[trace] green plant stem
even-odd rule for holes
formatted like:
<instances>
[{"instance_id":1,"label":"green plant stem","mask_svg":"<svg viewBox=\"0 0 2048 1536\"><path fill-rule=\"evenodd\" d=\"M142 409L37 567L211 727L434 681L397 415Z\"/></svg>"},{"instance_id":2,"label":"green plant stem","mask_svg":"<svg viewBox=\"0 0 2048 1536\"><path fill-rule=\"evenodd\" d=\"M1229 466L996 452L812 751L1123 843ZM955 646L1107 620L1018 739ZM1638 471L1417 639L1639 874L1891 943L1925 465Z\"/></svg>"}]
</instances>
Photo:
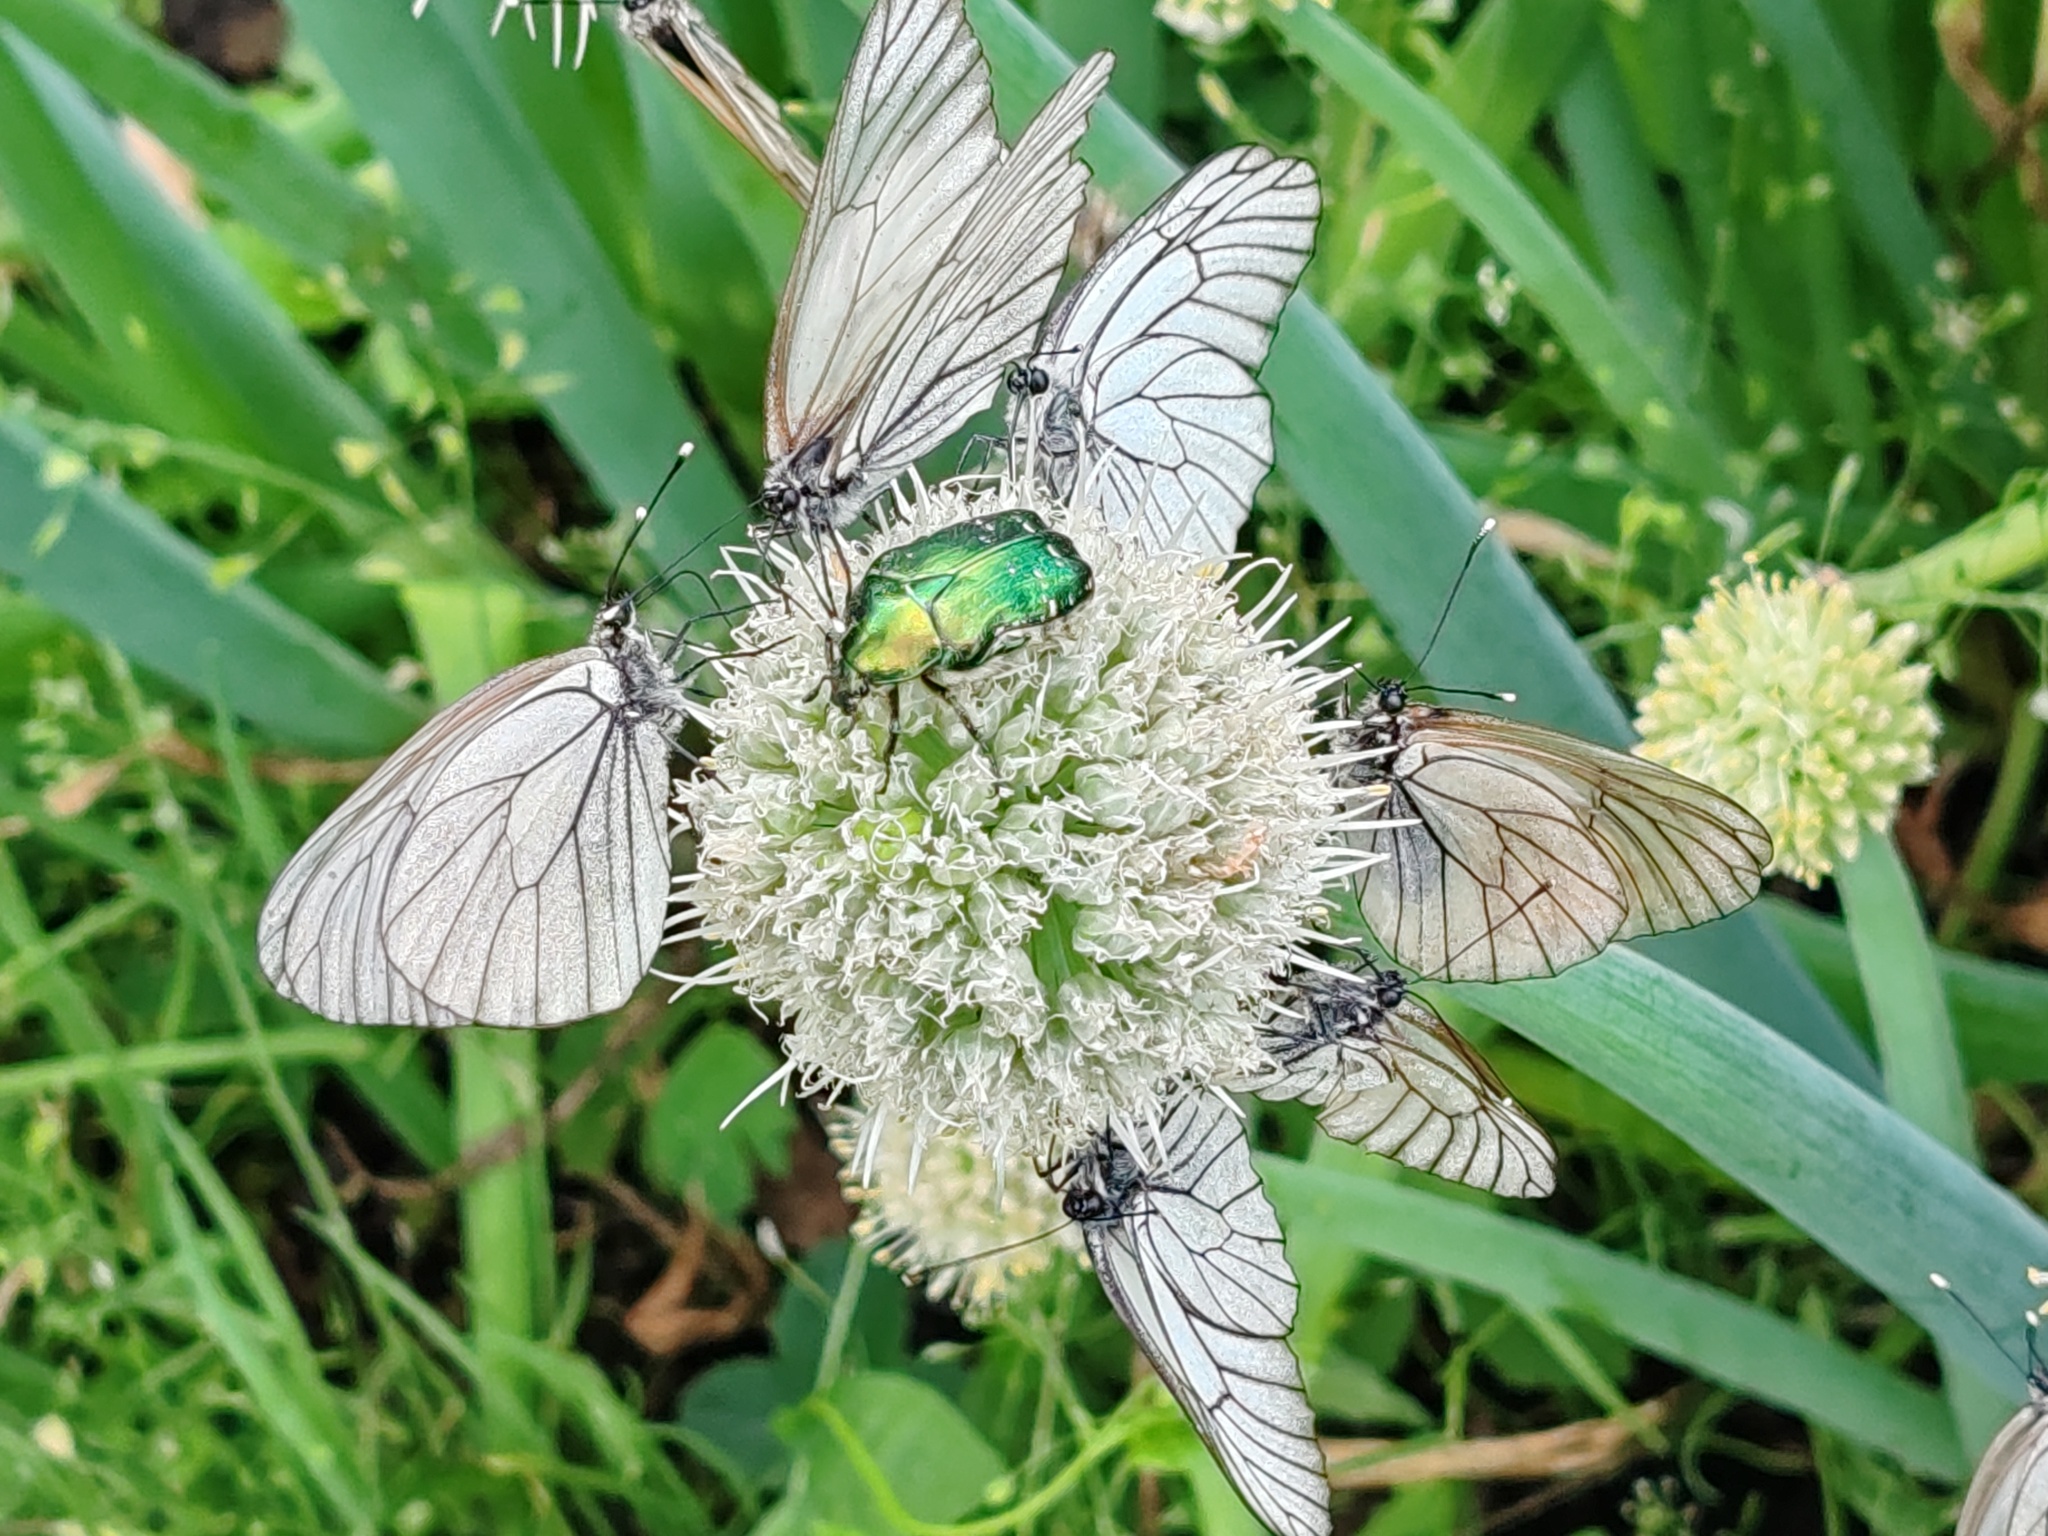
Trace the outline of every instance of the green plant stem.
<instances>
[{"instance_id":1,"label":"green plant stem","mask_svg":"<svg viewBox=\"0 0 2048 1536\"><path fill-rule=\"evenodd\" d=\"M835 1380L840 1370L862 1287L869 1265L869 1253L864 1245L856 1241L850 1245L844 1271L828 1317L826 1334L822 1344L814 1389L822 1393Z\"/></svg>"},{"instance_id":2,"label":"green plant stem","mask_svg":"<svg viewBox=\"0 0 2048 1536\"><path fill-rule=\"evenodd\" d=\"M1947 604L1968 599L1980 590L1995 587L2048 562L2048 474L2036 471L2017 476L2007 490L2001 505L1957 533L1889 567L1856 573L1849 579L1858 601L1877 609Z\"/></svg>"},{"instance_id":3,"label":"green plant stem","mask_svg":"<svg viewBox=\"0 0 2048 1536\"><path fill-rule=\"evenodd\" d=\"M236 1038L195 1041L174 1040L124 1049L73 1054L0 1070L0 1100L25 1098L80 1086L125 1080L158 1080L180 1075L216 1072L248 1064L251 1052L246 1040ZM368 1060L379 1043L367 1035L346 1033L324 1026L266 1035L265 1052L273 1062L312 1061L335 1065Z\"/></svg>"},{"instance_id":4,"label":"green plant stem","mask_svg":"<svg viewBox=\"0 0 2048 1536\"><path fill-rule=\"evenodd\" d=\"M450 1038L456 1142L463 1152L525 1125L524 1151L466 1182L460 1196L464 1278L471 1332L488 1367L494 1363L493 1339L532 1340L544 1332L552 1273L552 1249L540 1115L538 1040L531 1032L464 1029ZM532 1395L523 1371L510 1371L511 1379L493 1379L485 1388L506 1390L523 1402Z\"/></svg>"},{"instance_id":5,"label":"green plant stem","mask_svg":"<svg viewBox=\"0 0 2048 1536\"><path fill-rule=\"evenodd\" d=\"M1993 793L1958 879L1958 890L1946 906L1937 929L1938 942L1947 946L1960 938L1980 900L1990 894L2019 827L2041 757L2044 738L2044 723L2025 699L2014 709Z\"/></svg>"}]
</instances>

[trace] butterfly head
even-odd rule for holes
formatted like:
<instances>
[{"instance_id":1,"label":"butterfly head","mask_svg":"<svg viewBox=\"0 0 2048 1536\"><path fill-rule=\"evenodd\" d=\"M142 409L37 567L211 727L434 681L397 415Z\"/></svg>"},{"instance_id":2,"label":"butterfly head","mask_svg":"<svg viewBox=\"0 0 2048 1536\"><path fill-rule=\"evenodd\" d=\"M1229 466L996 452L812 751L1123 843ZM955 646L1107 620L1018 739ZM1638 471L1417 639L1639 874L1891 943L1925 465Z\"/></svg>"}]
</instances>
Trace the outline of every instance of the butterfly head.
<instances>
[{"instance_id":1,"label":"butterfly head","mask_svg":"<svg viewBox=\"0 0 2048 1536\"><path fill-rule=\"evenodd\" d=\"M590 644L608 656L615 657L626 648L629 636L636 632L637 624L635 604L631 596L621 596L606 603L596 615L589 638Z\"/></svg>"},{"instance_id":2,"label":"butterfly head","mask_svg":"<svg viewBox=\"0 0 2048 1536\"><path fill-rule=\"evenodd\" d=\"M1046 370L1034 363L1013 363L1005 373L1005 387L1013 397L1042 396L1050 387L1050 377Z\"/></svg>"}]
</instances>

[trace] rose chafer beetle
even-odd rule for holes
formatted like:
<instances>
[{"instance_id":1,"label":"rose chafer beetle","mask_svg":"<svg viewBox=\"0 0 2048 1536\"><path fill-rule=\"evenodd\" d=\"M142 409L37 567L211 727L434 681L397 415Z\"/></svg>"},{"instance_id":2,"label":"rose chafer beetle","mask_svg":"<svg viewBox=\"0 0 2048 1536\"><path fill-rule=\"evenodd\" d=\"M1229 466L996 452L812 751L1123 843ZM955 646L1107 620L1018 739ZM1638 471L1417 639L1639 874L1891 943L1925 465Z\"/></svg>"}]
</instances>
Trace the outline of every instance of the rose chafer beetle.
<instances>
[{"instance_id":1,"label":"rose chafer beetle","mask_svg":"<svg viewBox=\"0 0 2048 1536\"><path fill-rule=\"evenodd\" d=\"M1093 571L1067 537L1050 529L1033 511L1008 509L946 527L877 555L851 596L831 684L832 702L849 713L873 689L890 688L890 721L885 763L893 753L898 734L898 685L919 679L948 702L978 742L981 736L933 673L967 671L1023 641L1022 632L1048 623L1074 610L1093 594Z\"/></svg>"}]
</instances>

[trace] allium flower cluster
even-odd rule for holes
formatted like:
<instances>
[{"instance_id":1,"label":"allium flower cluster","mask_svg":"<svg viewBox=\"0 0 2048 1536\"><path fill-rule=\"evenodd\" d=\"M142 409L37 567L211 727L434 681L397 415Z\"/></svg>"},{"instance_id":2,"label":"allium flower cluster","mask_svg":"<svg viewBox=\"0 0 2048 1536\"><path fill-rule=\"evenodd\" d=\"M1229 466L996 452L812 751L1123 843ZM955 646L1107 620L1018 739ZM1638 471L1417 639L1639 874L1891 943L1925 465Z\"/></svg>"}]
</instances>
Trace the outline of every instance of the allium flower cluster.
<instances>
[{"instance_id":1,"label":"allium flower cluster","mask_svg":"<svg viewBox=\"0 0 2048 1536\"><path fill-rule=\"evenodd\" d=\"M930 1298L953 1305L970 1322L984 1321L1023 1280L1048 1268L1055 1252L1085 1253L1078 1228L1064 1217L1059 1198L1028 1158L1014 1156L997 1163L964 1134L950 1133L933 1138L920 1150L902 1126L842 1105L828 1115L828 1137L842 1164L842 1186L859 1209L853 1232L911 1279L923 1277Z\"/></svg>"},{"instance_id":2,"label":"allium flower cluster","mask_svg":"<svg viewBox=\"0 0 2048 1536\"><path fill-rule=\"evenodd\" d=\"M1721 790L1748 808L1770 831L1778 854L1771 867L1811 885L1857 851L1863 831L1887 826L1905 787L1930 777L1938 722L1927 698L1931 669L1906 661L1919 637L1913 625L1903 623L1879 633L1875 615L1858 607L1846 584L1773 576L1717 589L1702 603L1689 628L1664 630L1665 656L1639 709L1640 752Z\"/></svg>"},{"instance_id":3,"label":"allium flower cluster","mask_svg":"<svg viewBox=\"0 0 2048 1536\"><path fill-rule=\"evenodd\" d=\"M998 509L1025 506L1072 539L1094 571L1093 595L1063 619L1022 633L1016 650L946 680L947 698L915 681L900 687L901 742L886 763L888 689L842 714L823 688L841 622L819 592L817 566L792 564L745 621L718 667L723 693L703 711L715 745L704 771L677 785L698 834L698 870L684 882L702 934L733 950L718 976L781 1014L790 1069L804 1094L856 1090L870 1114L907 1123L912 1147L958 1132L994 1158L1058 1155L1112 1126L1152 1124L1182 1084L1238 1078L1257 1065L1256 1023L1294 942L1319 918L1333 860L1356 861L1335 835L1341 802L1308 744L1314 695L1326 680L1236 609L1236 585L1220 563L1149 551L1108 532L1092 509L1065 507L1014 481L977 476L898 496L886 530L849 552L855 582L877 552Z\"/></svg>"}]
</instances>

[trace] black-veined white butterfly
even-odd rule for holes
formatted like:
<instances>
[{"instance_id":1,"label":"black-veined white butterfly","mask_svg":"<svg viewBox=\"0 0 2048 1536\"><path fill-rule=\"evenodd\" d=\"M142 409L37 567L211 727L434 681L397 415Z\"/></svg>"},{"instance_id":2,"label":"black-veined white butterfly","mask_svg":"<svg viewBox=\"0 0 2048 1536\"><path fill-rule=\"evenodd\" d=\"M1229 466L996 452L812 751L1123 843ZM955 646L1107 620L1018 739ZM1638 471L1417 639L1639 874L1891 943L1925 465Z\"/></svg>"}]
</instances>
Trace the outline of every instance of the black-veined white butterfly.
<instances>
[{"instance_id":1,"label":"black-veined white butterfly","mask_svg":"<svg viewBox=\"0 0 2048 1536\"><path fill-rule=\"evenodd\" d=\"M1338 783L1379 796L1373 845L1389 855L1361 876L1360 911L1382 944L1409 970L1455 981L1495 981L1555 974L1621 939L1688 928L1738 910L1756 895L1772 852L1769 835L1756 819L1724 795L1663 766L1545 728L1478 712L1414 703L1401 682L1383 682L1352 729L1333 737Z\"/></svg>"},{"instance_id":2,"label":"black-veined white butterfly","mask_svg":"<svg viewBox=\"0 0 2048 1536\"><path fill-rule=\"evenodd\" d=\"M1241 1087L1269 1101L1301 1100L1319 1109L1318 1122L1328 1134L1424 1171L1508 1197L1541 1197L1555 1190L1556 1153L1546 1133L1517 1105L1489 1064L1424 1001L1412 995L1402 974L1366 963L1354 972L1301 967L1291 978L1294 1009L1278 1014L1261 1030L1270 1068Z\"/></svg>"},{"instance_id":3,"label":"black-veined white butterfly","mask_svg":"<svg viewBox=\"0 0 2048 1536\"><path fill-rule=\"evenodd\" d=\"M1006 361L1023 353L1051 298L1088 175L1071 155L1113 61L1098 53L1072 76L1007 151L996 126L987 67L958 0L878 0L867 20L848 74L780 309L769 361L766 406L768 458L762 501L779 531L823 532L851 521L863 504L986 403Z\"/></svg>"},{"instance_id":4,"label":"black-veined white butterfly","mask_svg":"<svg viewBox=\"0 0 2048 1536\"><path fill-rule=\"evenodd\" d=\"M522 664L492 678L434 716L340 806L289 861L266 898L258 928L258 955L264 973L281 994L328 1018L344 1023L552 1025L622 1006L651 965L661 939L671 880L670 752L688 697L624 598L603 607L585 646Z\"/></svg>"},{"instance_id":5,"label":"black-veined white butterfly","mask_svg":"<svg viewBox=\"0 0 2048 1536\"><path fill-rule=\"evenodd\" d=\"M1084 472L1112 526L1136 523L1150 547L1228 554L1272 459L1271 407L1252 376L1266 356L1274 326L1313 249L1321 198L1312 166L1253 145L1222 152L1199 165L1132 224L1063 301L1045 326L1033 357L1010 373L1010 439L1025 446L1058 496L1069 497Z\"/></svg>"},{"instance_id":6,"label":"black-veined white butterfly","mask_svg":"<svg viewBox=\"0 0 2048 1536\"><path fill-rule=\"evenodd\" d=\"M690 0L622 0L619 23L625 35L666 68L757 159L800 205L809 203L817 177L818 163L808 148L792 131L775 100L757 83Z\"/></svg>"},{"instance_id":7,"label":"black-veined white butterfly","mask_svg":"<svg viewBox=\"0 0 2048 1536\"><path fill-rule=\"evenodd\" d=\"M2027 1402L2016 1411L1987 1448L1970 1481L1954 1536L2041 1536L2048 1531L2048 1368L2036 1348L2040 1317L2030 1310L2026 1315L2026 1358L2021 1367L2026 1380ZM1930 1274L1930 1282L1956 1300L1994 1343L1999 1342L1977 1312L1958 1296L1944 1277ZM2048 1282L2048 1274L2029 1268L2029 1279L2038 1286Z\"/></svg>"},{"instance_id":8,"label":"black-veined white butterfly","mask_svg":"<svg viewBox=\"0 0 2048 1536\"><path fill-rule=\"evenodd\" d=\"M1215 1093L1200 1093L1178 1100L1160 1128L1161 1155L1151 1165L1108 1131L1050 1174L1068 1216L1081 1225L1088 1251L1113 1307L1252 1511L1281 1536L1326 1536L1331 1529L1328 1485L1298 1362L1287 1341L1297 1307L1298 1285L1284 1254L1278 1220L1253 1171L1245 1131L1232 1106Z\"/></svg>"}]
</instances>

